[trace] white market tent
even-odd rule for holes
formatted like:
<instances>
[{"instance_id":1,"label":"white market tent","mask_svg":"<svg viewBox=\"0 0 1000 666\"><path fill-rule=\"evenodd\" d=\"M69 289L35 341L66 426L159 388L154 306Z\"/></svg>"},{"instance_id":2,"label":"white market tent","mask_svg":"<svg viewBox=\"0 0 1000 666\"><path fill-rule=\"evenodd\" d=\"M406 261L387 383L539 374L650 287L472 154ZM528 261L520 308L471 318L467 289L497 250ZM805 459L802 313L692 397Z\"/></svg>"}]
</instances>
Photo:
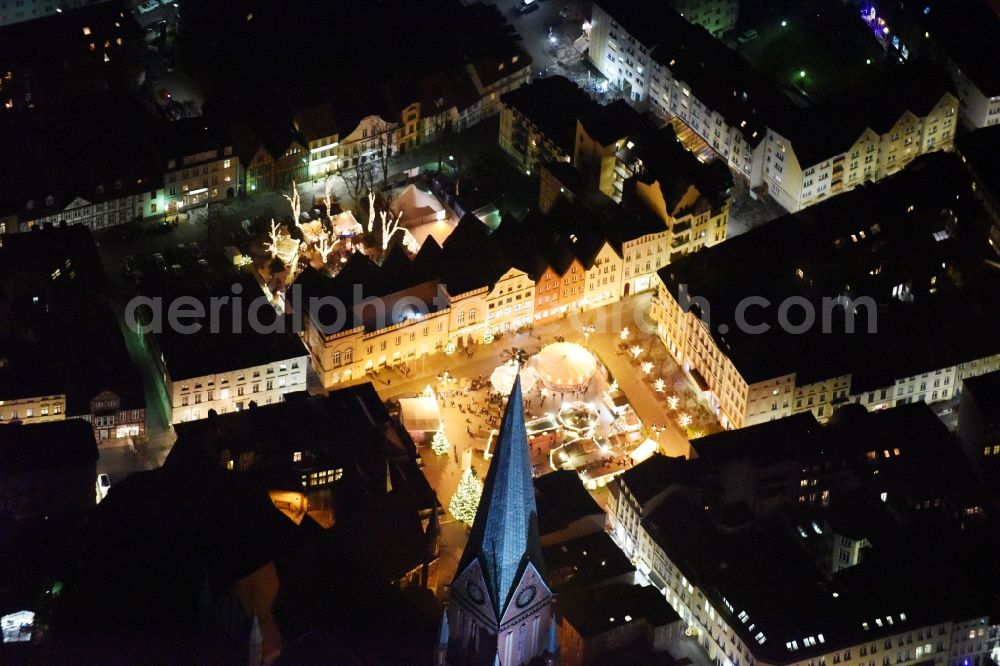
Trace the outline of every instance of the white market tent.
<instances>
[{"instance_id":1,"label":"white market tent","mask_svg":"<svg viewBox=\"0 0 1000 666\"><path fill-rule=\"evenodd\" d=\"M597 360L590 351L578 344L567 342L557 342L544 347L532 360L533 366L538 372L543 385L549 390L559 392L567 392L583 390L588 387L597 369Z\"/></svg>"},{"instance_id":2,"label":"white market tent","mask_svg":"<svg viewBox=\"0 0 1000 666\"><path fill-rule=\"evenodd\" d=\"M490 376L490 382L495 391L505 396L509 395L513 387L515 377L518 373L517 368L518 365L516 361L510 361L497 367ZM532 390L538 378L537 372L532 367L524 366L520 368L521 386L522 392L526 393Z\"/></svg>"},{"instance_id":3,"label":"white market tent","mask_svg":"<svg viewBox=\"0 0 1000 666\"><path fill-rule=\"evenodd\" d=\"M647 439L637 446L630 454L630 458L636 463L640 463L648 459L657 451L658 445L655 440L647 438Z\"/></svg>"},{"instance_id":4,"label":"white market tent","mask_svg":"<svg viewBox=\"0 0 1000 666\"><path fill-rule=\"evenodd\" d=\"M390 203L390 208L394 216L402 212L402 224L409 228L432 222L445 220L448 216L448 212L433 194L417 188L414 184L410 184Z\"/></svg>"},{"instance_id":5,"label":"white market tent","mask_svg":"<svg viewBox=\"0 0 1000 666\"><path fill-rule=\"evenodd\" d=\"M433 397L422 396L420 397L400 399L401 415L400 419L404 428L410 433L434 431L438 429L441 422L441 416L437 400Z\"/></svg>"}]
</instances>

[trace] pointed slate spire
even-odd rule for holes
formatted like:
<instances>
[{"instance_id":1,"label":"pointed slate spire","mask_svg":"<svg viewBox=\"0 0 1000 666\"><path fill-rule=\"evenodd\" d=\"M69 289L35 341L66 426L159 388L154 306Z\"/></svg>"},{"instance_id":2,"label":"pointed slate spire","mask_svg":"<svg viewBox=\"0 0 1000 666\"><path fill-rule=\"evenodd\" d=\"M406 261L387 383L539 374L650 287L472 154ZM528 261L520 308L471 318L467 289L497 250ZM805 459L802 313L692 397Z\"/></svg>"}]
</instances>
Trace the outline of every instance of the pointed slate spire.
<instances>
[{"instance_id":1,"label":"pointed slate spire","mask_svg":"<svg viewBox=\"0 0 1000 666\"><path fill-rule=\"evenodd\" d=\"M483 493L466 548L459 566L459 572L477 557L489 588L491 601L499 618L509 602L508 598L526 561L530 560L539 571L543 571L529 449L524 419L522 394L519 375L515 380L500 427L497 445L485 480Z\"/></svg>"}]
</instances>

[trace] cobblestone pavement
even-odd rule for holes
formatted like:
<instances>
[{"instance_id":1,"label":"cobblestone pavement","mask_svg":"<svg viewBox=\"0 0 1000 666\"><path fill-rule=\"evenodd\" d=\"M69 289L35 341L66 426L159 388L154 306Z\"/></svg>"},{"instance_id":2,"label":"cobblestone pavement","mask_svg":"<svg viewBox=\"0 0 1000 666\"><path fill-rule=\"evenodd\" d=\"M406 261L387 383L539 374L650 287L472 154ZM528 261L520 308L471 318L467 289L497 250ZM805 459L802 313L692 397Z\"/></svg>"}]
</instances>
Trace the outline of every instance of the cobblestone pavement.
<instances>
[{"instance_id":1,"label":"cobblestone pavement","mask_svg":"<svg viewBox=\"0 0 1000 666\"><path fill-rule=\"evenodd\" d=\"M756 199L751 197L748 185L738 177L734 189L728 225L727 239L744 233L767 222L787 214L785 209L768 197Z\"/></svg>"}]
</instances>

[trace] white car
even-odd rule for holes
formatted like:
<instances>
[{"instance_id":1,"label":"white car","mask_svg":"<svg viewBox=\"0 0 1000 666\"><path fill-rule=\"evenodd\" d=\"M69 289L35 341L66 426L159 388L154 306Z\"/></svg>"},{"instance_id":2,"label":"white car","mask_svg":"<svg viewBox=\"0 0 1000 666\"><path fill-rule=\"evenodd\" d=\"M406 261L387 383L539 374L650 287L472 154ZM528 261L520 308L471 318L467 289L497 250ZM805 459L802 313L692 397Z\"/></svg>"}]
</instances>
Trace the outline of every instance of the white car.
<instances>
[{"instance_id":1,"label":"white car","mask_svg":"<svg viewBox=\"0 0 1000 666\"><path fill-rule=\"evenodd\" d=\"M111 485L109 476L106 474L100 474L97 478L96 487L98 495L98 501L102 500L106 497Z\"/></svg>"},{"instance_id":2,"label":"white car","mask_svg":"<svg viewBox=\"0 0 1000 666\"><path fill-rule=\"evenodd\" d=\"M151 12L155 10L160 6L157 0L148 0L136 6L140 14L145 14Z\"/></svg>"}]
</instances>

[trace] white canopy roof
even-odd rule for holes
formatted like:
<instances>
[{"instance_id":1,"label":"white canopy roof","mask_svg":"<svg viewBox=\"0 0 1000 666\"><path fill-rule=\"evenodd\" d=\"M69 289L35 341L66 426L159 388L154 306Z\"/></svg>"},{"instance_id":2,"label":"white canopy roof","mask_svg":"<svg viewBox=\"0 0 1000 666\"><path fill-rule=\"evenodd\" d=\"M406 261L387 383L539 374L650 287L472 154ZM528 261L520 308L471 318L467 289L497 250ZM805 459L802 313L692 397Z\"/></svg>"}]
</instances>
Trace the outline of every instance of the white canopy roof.
<instances>
[{"instance_id":1,"label":"white canopy roof","mask_svg":"<svg viewBox=\"0 0 1000 666\"><path fill-rule=\"evenodd\" d=\"M515 377L517 374L517 361L510 361L497 367L490 376L490 380L491 384L496 391L504 396L509 395L513 387ZM537 372L532 368L524 365L520 370L521 384L522 392L526 393L532 390L538 378Z\"/></svg>"},{"instance_id":2,"label":"white canopy roof","mask_svg":"<svg viewBox=\"0 0 1000 666\"><path fill-rule=\"evenodd\" d=\"M556 391L579 390L588 386L597 368L597 360L591 352L578 344L567 342L558 342L546 346L532 360L546 388Z\"/></svg>"},{"instance_id":3,"label":"white canopy roof","mask_svg":"<svg viewBox=\"0 0 1000 666\"><path fill-rule=\"evenodd\" d=\"M391 202L390 209L394 215L403 214L401 223L408 228L429 222L444 219L447 215L447 211L434 195L418 188L411 184Z\"/></svg>"},{"instance_id":4,"label":"white canopy roof","mask_svg":"<svg viewBox=\"0 0 1000 666\"><path fill-rule=\"evenodd\" d=\"M441 415L436 397L420 397L400 399L401 415L401 421L404 428L409 432L421 432L438 430L441 420Z\"/></svg>"},{"instance_id":5,"label":"white canopy roof","mask_svg":"<svg viewBox=\"0 0 1000 666\"><path fill-rule=\"evenodd\" d=\"M636 463L642 462L651 457L656 452L658 445L655 440L647 438L647 439L637 446L630 454L631 459Z\"/></svg>"}]
</instances>

